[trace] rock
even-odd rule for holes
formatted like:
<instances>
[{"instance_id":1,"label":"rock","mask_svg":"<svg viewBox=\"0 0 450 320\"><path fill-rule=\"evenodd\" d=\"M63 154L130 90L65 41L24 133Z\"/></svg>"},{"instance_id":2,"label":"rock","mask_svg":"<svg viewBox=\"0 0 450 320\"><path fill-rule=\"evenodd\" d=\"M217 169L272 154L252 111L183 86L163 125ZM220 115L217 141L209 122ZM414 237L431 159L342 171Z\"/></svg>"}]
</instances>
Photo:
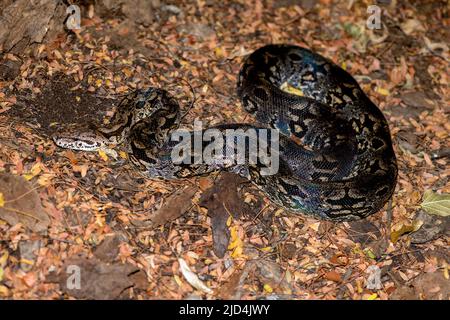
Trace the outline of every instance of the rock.
<instances>
[{"instance_id":1,"label":"rock","mask_svg":"<svg viewBox=\"0 0 450 320\"><path fill-rule=\"evenodd\" d=\"M286 280L285 276L285 272L278 263L269 260L263 259L265 260L258 260L255 262L257 269L257 275L259 276L262 283L270 285L273 288L280 288L283 290L292 290L291 286Z\"/></svg>"},{"instance_id":2,"label":"rock","mask_svg":"<svg viewBox=\"0 0 450 320\"><path fill-rule=\"evenodd\" d=\"M418 153L420 147L422 143L422 137L417 134L416 133L404 130L402 130L398 132L396 137L400 146L404 149L414 154Z\"/></svg>"},{"instance_id":3,"label":"rock","mask_svg":"<svg viewBox=\"0 0 450 320\"><path fill-rule=\"evenodd\" d=\"M148 26L154 22L158 16L158 11L161 4L159 0L98 0L95 5L97 14L104 18L115 18L118 16L124 16L127 18L127 22L132 22L146 26Z\"/></svg>"},{"instance_id":4,"label":"rock","mask_svg":"<svg viewBox=\"0 0 450 320\"><path fill-rule=\"evenodd\" d=\"M381 233L377 226L370 222L366 220L361 220L357 221L353 221L349 222L350 227L347 231L350 239L355 242L359 243L363 246L367 246L376 241L381 237Z\"/></svg>"}]
</instances>

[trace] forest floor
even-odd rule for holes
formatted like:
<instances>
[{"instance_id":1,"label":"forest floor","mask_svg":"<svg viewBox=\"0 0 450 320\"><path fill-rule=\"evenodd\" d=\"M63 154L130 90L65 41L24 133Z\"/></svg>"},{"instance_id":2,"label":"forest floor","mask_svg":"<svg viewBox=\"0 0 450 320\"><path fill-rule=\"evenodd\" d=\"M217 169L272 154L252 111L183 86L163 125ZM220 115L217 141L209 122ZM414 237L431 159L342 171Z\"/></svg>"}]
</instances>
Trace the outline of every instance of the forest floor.
<instances>
[{"instance_id":1,"label":"forest floor","mask_svg":"<svg viewBox=\"0 0 450 320\"><path fill-rule=\"evenodd\" d=\"M61 35L54 43L40 45L16 70L4 69L5 64L12 65L20 59L12 54L5 55L0 66L0 196L0 298L29 299L89 298L152 299L218 298L231 299L449 299L449 208L434 210L422 205L425 192L450 193L449 94L449 51L444 39L450 40L448 6L445 1L413 1L408 4L393 3L382 7L382 30L371 30L366 27L368 1L264 1L216 1L175 1L155 9L152 22L140 25L125 16L98 17L94 11L82 19L81 30ZM389 123L399 167L398 182L391 205L367 219L346 223L325 222L287 212L273 204L255 188L227 174L167 182L146 178L133 169L123 152L115 159L102 152L76 152L55 147L51 137L55 132L91 123L99 125L110 118L121 97L131 90L153 86L166 89L179 98L183 108L187 108L195 93L195 103L182 124L188 128L197 117L207 125L249 121L235 92L238 72L244 58L255 49L269 43L292 43L307 47L329 58L353 75L367 94L382 110ZM81 283L77 283L77 271L82 271Z\"/></svg>"}]
</instances>

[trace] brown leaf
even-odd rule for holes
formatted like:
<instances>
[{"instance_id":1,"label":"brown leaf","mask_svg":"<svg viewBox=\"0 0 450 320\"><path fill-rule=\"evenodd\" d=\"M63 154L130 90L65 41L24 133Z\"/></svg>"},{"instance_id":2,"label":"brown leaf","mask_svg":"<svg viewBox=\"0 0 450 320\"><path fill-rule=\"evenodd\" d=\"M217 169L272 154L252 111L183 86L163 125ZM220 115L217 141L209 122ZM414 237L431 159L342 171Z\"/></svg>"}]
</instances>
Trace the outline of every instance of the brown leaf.
<instances>
[{"instance_id":1,"label":"brown leaf","mask_svg":"<svg viewBox=\"0 0 450 320\"><path fill-rule=\"evenodd\" d=\"M203 193L200 199L200 205L208 209L208 214L211 219L213 238L214 252L219 257L223 257L228 247L230 236L230 234L226 223L230 214L236 218L240 217L245 211L244 207L245 205L238 193L237 188L245 180L234 174L225 172L219 177L214 186Z\"/></svg>"},{"instance_id":2,"label":"brown leaf","mask_svg":"<svg viewBox=\"0 0 450 320\"><path fill-rule=\"evenodd\" d=\"M167 198L165 202L162 207L157 210L149 219L154 223L155 226L159 226L176 219L186 212L192 205L192 199L198 190L195 186L191 186L184 189L178 191L174 194Z\"/></svg>"},{"instance_id":3,"label":"brown leaf","mask_svg":"<svg viewBox=\"0 0 450 320\"><path fill-rule=\"evenodd\" d=\"M204 191L212 187L214 183L214 182L211 178L207 177L203 177L198 180L199 186L202 191Z\"/></svg>"},{"instance_id":4,"label":"brown leaf","mask_svg":"<svg viewBox=\"0 0 450 320\"><path fill-rule=\"evenodd\" d=\"M330 280L336 282L341 282L342 280L341 275L335 271L329 271L325 273L324 276L325 279Z\"/></svg>"},{"instance_id":5,"label":"brown leaf","mask_svg":"<svg viewBox=\"0 0 450 320\"><path fill-rule=\"evenodd\" d=\"M41 232L46 230L50 222L50 218L43 208L41 202L41 200L36 190L33 190L31 184L22 177L6 173L0 173L0 193L2 193L5 202L4 206L0 207L0 218L6 221L12 226L16 225L18 223L22 223L27 227L34 232Z\"/></svg>"},{"instance_id":6,"label":"brown leaf","mask_svg":"<svg viewBox=\"0 0 450 320\"><path fill-rule=\"evenodd\" d=\"M337 253L339 254L334 255L329 261L334 264L339 265L346 265L349 263L349 259L346 255L342 253Z\"/></svg>"},{"instance_id":7,"label":"brown leaf","mask_svg":"<svg viewBox=\"0 0 450 320\"><path fill-rule=\"evenodd\" d=\"M406 105L417 108L429 109L431 110L435 107L435 103L430 99L422 92L416 91L410 91L412 92L407 92L401 95L400 97Z\"/></svg>"},{"instance_id":8,"label":"brown leaf","mask_svg":"<svg viewBox=\"0 0 450 320\"><path fill-rule=\"evenodd\" d=\"M357 221L353 221L349 222L350 227L347 231L350 239L355 242L359 243L364 246L366 246L375 241L381 236L381 233L377 226L370 222L366 220L361 220Z\"/></svg>"}]
</instances>

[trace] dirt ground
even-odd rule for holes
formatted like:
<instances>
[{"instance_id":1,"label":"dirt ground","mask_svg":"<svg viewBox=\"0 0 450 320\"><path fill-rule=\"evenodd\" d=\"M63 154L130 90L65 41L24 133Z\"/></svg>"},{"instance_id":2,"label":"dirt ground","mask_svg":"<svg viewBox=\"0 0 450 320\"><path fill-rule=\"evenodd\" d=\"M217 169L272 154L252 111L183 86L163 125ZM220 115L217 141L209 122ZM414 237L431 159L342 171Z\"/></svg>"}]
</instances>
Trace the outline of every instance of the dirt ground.
<instances>
[{"instance_id":1,"label":"dirt ground","mask_svg":"<svg viewBox=\"0 0 450 320\"><path fill-rule=\"evenodd\" d=\"M83 15L81 29L65 33L49 44L42 44L25 58L9 54L0 54L0 298L15 299L197 299L449 299L449 198L450 154L449 89L448 84L450 24L447 1L380 1L382 30L371 30L366 27L368 1L209 1L161 1L148 21L139 24L125 14L99 15L94 11ZM289 213L273 204L248 183L228 174L167 182L149 179L129 165L124 152L116 159L102 152L78 152L57 148L50 137L56 132L106 123L125 94L135 89L154 86L166 89L176 96L188 113L182 125L189 128L195 119L202 119L207 125L250 121L235 93L237 75L244 58L255 49L269 43L292 43L310 48L331 59L354 76L367 94L381 108L389 123L399 167L398 183L391 204L370 218L351 223L331 223ZM79 287L73 277L79 269L83 276Z\"/></svg>"}]
</instances>

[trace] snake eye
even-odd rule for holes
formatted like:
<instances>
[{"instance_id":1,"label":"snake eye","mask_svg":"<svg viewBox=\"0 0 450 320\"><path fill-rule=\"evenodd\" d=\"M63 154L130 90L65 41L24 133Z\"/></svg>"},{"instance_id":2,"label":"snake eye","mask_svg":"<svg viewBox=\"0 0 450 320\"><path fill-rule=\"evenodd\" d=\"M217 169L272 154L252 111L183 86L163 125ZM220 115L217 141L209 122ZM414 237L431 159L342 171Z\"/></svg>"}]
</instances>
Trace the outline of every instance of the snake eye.
<instances>
[{"instance_id":1,"label":"snake eye","mask_svg":"<svg viewBox=\"0 0 450 320\"><path fill-rule=\"evenodd\" d=\"M292 53L287 56L292 60L296 62L302 60L301 56L295 53Z\"/></svg>"}]
</instances>

